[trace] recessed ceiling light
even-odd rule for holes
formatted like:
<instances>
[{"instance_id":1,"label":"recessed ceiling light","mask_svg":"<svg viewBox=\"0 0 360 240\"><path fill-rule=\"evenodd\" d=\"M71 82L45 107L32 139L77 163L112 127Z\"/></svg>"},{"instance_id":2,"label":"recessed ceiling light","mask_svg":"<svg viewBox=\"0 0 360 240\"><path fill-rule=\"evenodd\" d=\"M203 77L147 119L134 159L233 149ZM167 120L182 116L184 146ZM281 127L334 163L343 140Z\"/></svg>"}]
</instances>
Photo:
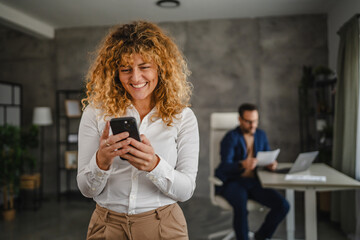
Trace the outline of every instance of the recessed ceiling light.
<instances>
[{"instance_id":1,"label":"recessed ceiling light","mask_svg":"<svg viewBox=\"0 0 360 240\"><path fill-rule=\"evenodd\" d=\"M156 2L156 5L160 7L167 8L174 8L180 6L180 2L177 0L160 0Z\"/></svg>"}]
</instances>

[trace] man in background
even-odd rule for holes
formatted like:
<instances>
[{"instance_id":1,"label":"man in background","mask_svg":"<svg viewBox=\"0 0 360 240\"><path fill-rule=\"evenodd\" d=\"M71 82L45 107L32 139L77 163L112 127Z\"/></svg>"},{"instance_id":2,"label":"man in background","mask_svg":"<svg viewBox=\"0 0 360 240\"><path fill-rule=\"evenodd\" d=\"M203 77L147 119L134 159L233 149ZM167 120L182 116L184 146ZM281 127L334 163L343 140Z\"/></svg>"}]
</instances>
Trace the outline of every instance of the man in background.
<instances>
[{"instance_id":1,"label":"man in background","mask_svg":"<svg viewBox=\"0 0 360 240\"><path fill-rule=\"evenodd\" d=\"M285 217L289 209L289 205L285 198L273 189L263 188L256 174L257 161L256 156L258 151L269 151L270 149L265 131L258 129L259 116L258 109L254 104L245 103L239 107L239 119L240 125L227 133L221 142L221 148L220 152L221 158L221 162L216 170L215 175L223 181L223 185L217 188L217 194L221 195L232 205L234 212L233 226L238 240L248 240L247 200L252 199L269 208L270 210L261 226L255 234L255 239L258 240L270 239L275 231L278 225ZM275 170L277 166L277 160L265 167L270 170Z\"/></svg>"}]
</instances>

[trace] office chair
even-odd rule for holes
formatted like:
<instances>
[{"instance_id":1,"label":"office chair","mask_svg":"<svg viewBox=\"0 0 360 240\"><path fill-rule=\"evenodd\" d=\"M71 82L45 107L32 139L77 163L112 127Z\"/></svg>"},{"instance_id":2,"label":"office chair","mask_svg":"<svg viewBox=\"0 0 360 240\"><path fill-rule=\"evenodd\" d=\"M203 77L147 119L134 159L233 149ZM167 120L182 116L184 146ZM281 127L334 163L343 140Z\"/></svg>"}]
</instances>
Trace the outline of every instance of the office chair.
<instances>
[{"instance_id":1,"label":"office chair","mask_svg":"<svg viewBox=\"0 0 360 240\"><path fill-rule=\"evenodd\" d=\"M212 113L210 123L210 147L209 145L210 153L209 159L210 161L210 174L209 178L210 186L210 198L213 205L218 206L224 210L232 211L232 206L221 196L215 194L215 186L220 186L223 184L222 181L214 176L215 167L216 168L220 162L220 143L225 134L230 130L234 128L239 125L238 116L239 116L237 112L227 112L225 113ZM224 236L223 240L229 240L235 237L235 231L231 228L223 231L212 233L208 236L208 239L212 239ZM247 205L248 211L255 211L253 210L264 211L264 206L252 200L248 200ZM255 233L249 232L249 238L253 237Z\"/></svg>"}]
</instances>

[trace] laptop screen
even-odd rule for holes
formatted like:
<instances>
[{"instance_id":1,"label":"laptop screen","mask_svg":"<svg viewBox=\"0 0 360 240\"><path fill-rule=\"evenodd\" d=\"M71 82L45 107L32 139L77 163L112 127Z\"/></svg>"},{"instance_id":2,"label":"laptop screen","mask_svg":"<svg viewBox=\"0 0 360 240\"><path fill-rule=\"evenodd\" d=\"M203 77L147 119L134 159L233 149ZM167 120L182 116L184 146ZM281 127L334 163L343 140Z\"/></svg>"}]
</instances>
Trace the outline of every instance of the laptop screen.
<instances>
[{"instance_id":1,"label":"laptop screen","mask_svg":"<svg viewBox=\"0 0 360 240\"><path fill-rule=\"evenodd\" d=\"M292 166L289 172L289 173L293 173L302 171L306 171L311 165L312 163L315 159L319 152L317 151L312 151L314 152L310 152L300 153L297 158L295 162Z\"/></svg>"}]
</instances>

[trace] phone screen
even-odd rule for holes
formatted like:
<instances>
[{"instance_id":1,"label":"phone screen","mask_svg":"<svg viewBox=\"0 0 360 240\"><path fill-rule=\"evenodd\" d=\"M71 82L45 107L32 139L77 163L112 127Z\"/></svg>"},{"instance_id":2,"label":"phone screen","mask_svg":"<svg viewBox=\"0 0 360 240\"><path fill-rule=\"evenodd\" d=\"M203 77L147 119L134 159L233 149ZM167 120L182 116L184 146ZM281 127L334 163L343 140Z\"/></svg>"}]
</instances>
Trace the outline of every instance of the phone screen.
<instances>
[{"instance_id":1,"label":"phone screen","mask_svg":"<svg viewBox=\"0 0 360 240\"><path fill-rule=\"evenodd\" d=\"M132 138L136 139L137 141L141 141L140 138L139 132L137 126L136 119L133 117L121 117L119 118L114 118L110 120L110 124L112 131L114 135L118 134L122 132L129 132L129 136Z\"/></svg>"}]
</instances>

